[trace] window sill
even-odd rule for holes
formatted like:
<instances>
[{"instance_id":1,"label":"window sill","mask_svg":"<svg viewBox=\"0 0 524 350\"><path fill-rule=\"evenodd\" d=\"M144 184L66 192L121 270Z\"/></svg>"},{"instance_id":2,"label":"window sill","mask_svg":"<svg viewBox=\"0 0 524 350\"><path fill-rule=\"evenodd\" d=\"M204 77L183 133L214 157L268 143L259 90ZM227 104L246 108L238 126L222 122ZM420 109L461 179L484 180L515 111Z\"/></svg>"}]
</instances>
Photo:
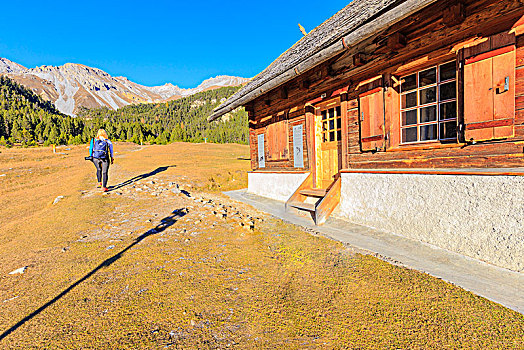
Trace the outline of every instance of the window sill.
<instances>
[{"instance_id":1,"label":"window sill","mask_svg":"<svg viewBox=\"0 0 524 350\"><path fill-rule=\"evenodd\" d=\"M265 169L259 168L261 169L251 170L253 171L248 171L248 173L267 173L286 174L301 174L310 173L310 171L308 170L279 170Z\"/></svg>"},{"instance_id":2,"label":"window sill","mask_svg":"<svg viewBox=\"0 0 524 350\"><path fill-rule=\"evenodd\" d=\"M279 162L286 162L291 160L288 158L283 158L281 159L266 159L266 163Z\"/></svg>"},{"instance_id":3,"label":"window sill","mask_svg":"<svg viewBox=\"0 0 524 350\"><path fill-rule=\"evenodd\" d=\"M431 142L423 142L425 143L420 143L402 144L396 147L387 149L386 148L386 152L391 152L411 150L437 149L448 148L455 148L462 147L466 145L466 143L453 143Z\"/></svg>"}]
</instances>

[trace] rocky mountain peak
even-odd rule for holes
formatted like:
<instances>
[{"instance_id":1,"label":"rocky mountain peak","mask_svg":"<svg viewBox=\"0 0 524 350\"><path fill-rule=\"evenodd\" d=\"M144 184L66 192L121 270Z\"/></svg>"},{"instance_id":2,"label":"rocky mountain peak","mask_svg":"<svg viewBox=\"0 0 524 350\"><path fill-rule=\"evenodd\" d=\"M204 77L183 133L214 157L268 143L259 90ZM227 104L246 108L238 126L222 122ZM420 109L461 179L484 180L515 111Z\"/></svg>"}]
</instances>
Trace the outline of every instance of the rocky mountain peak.
<instances>
[{"instance_id":1,"label":"rocky mountain peak","mask_svg":"<svg viewBox=\"0 0 524 350\"><path fill-rule=\"evenodd\" d=\"M80 106L91 108L107 107L115 110L128 104L162 102L194 94L206 90L226 86L235 86L245 83L249 79L227 76L219 76L205 80L198 87L190 89L183 89L170 83L159 86L149 87L135 83L122 76L114 77L100 69L76 63L66 63L61 66L52 66L44 65L29 69L4 58L0 58L0 74L7 74L21 84L31 89L45 99L51 100L62 113L74 115Z\"/></svg>"},{"instance_id":2,"label":"rocky mountain peak","mask_svg":"<svg viewBox=\"0 0 524 350\"><path fill-rule=\"evenodd\" d=\"M0 57L0 73L21 73L26 70L27 70L27 68L23 66L9 60L10 59Z\"/></svg>"}]
</instances>

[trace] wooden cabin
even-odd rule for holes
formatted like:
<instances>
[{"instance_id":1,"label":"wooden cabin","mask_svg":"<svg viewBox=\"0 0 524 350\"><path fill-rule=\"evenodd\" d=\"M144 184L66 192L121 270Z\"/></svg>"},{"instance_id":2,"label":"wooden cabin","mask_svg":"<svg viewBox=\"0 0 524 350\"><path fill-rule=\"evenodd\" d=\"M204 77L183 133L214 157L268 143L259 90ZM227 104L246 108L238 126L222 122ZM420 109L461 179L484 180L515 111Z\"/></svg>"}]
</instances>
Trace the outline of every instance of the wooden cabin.
<instances>
[{"instance_id":1,"label":"wooden cabin","mask_svg":"<svg viewBox=\"0 0 524 350\"><path fill-rule=\"evenodd\" d=\"M286 202L288 208L308 213L318 225L331 214L346 220L399 234L517 271L524 271L524 109L524 0L380 0L374 1L354 0L342 10L306 35L237 93L216 109L208 120L214 120L243 105L249 115L252 172L249 173L249 192Z\"/></svg>"}]
</instances>

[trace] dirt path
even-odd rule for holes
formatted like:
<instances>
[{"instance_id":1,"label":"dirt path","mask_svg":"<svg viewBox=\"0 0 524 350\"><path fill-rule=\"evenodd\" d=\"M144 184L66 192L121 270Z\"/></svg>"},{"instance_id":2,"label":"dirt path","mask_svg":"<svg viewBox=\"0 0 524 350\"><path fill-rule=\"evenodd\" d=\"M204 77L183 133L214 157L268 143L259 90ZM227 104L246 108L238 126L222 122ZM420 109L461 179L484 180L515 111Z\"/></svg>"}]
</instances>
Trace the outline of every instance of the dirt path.
<instances>
[{"instance_id":1,"label":"dirt path","mask_svg":"<svg viewBox=\"0 0 524 350\"><path fill-rule=\"evenodd\" d=\"M220 349L395 348L519 348L524 330L523 316L432 277L352 252L340 244L308 233L225 197L218 191L244 187L249 164L246 146L180 144L144 147L122 144L110 174L111 191L106 194L94 188L93 167L79 160L85 150L74 148L56 159L36 150L2 150L0 168L12 168L0 183L1 199L10 206L0 209L0 214L10 222L0 226L0 260L2 264L0 295L0 346L7 349ZM21 267L28 267L20 274L8 274ZM64 196L55 204L51 204L58 195ZM33 197L22 201L26 192Z\"/></svg>"}]
</instances>

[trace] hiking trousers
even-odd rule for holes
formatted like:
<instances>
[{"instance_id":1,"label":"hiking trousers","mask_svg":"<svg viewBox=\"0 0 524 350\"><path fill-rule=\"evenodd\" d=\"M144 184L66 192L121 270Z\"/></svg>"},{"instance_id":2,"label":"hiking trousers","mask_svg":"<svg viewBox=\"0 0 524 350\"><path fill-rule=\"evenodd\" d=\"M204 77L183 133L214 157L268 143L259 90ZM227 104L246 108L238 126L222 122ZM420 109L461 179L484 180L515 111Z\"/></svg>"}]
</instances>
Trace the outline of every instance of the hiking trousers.
<instances>
[{"instance_id":1,"label":"hiking trousers","mask_svg":"<svg viewBox=\"0 0 524 350\"><path fill-rule=\"evenodd\" d=\"M97 179L99 183L102 182L102 187L107 188L108 175L108 171L109 167L110 164L108 159L93 158L93 162L96 168L97 172Z\"/></svg>"}]
</instances>

